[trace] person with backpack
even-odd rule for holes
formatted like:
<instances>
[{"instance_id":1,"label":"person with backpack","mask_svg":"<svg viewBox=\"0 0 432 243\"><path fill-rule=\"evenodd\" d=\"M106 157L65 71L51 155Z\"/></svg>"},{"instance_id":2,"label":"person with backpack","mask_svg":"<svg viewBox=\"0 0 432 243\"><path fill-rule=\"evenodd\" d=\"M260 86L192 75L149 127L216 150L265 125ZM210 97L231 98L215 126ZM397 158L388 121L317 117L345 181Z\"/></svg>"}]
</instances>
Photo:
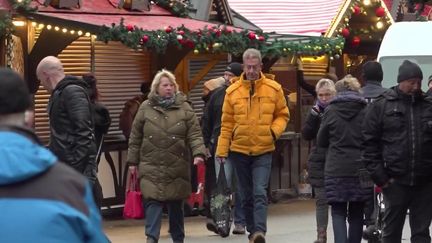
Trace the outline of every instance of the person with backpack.
<instances>
[{"instance_id":1,"label":"person with backpack","mask_svg":"<svg viewBox=\"0 0 432 243\"><path fill-rule=\"evenodd\" d=\"M140 106L147 98L150 91L150 88L151 82L143 82L140 87L141 92L142 94L134 97L131 99L125 102L124 107L121 112L119 118L119 127L122 131L122 132L128 142L132 127L132 125L133 121L138 111Z\"/></svg>"},{"instance_id":2,"label":"person with backpack","mask_svg":"<svg viewBox=\"0 0 432 243\"><path fill-rule=\"evenodd\" d=\"M111 123L111 119L109 111L104 105L99 102L99 94L97 86L97 80L93 74L89 73L82 76L83 80L88 84L88 94L90 99L92 119L93 119L95 136L97 152L96 159L96 169L98 166L100 161L100 157L102 152L102 148L104 137L108 132ZM103 197L102 188L97 178L93 190L93 192L97 206L100 208Z\"/></svg>"},{"instance_id":3,"label":"person with backpack","mask_svg":"<svg viewBox=\"0 0 432 243\"><path fill-rule=\"evenodd\" d=\"M82 79L74 76L65 75L62 63L59 59L53 56L49 56L42 59L37 67L36 74L41 83L51 94L47 108L49 117L50 127L50 139L49 148L60 160L84 175L94 184L96 179L96 173L97 169L96 160L96 142L93 128L94 126L91 111L91 103L87 92L88 86Z\"/></svg>"}]
</instances>

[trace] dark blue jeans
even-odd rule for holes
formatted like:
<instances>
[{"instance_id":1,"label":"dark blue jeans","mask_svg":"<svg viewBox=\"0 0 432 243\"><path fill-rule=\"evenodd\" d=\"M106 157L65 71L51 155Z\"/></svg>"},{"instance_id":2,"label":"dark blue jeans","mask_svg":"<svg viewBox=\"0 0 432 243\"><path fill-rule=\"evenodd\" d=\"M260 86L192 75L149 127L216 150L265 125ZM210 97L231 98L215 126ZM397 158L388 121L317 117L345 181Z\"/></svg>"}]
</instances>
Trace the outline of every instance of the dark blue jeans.
<instances>
[{"instance_id":1,"label":"dark blue jeans","mask_svg":"<svg viewBox=\"0 0 432 243\"><path fill-rule=\"evenodd\" d=\"M339 202L337 203L331 203L331 211L335 243L360 243L362 238L363 222L363 214L364 202ZM347 234L347 227L346 222L348 218L349 227Z\"/></svg>"},{"instance_id":2,"label":"dark blue jeans","mask_svg":"<svg viewBox=\"0 0 432 243\"><path fill-rule=\"evenodd\" d=\"M268 153L257 156L249 156L234 152L230 152L228 159L233 162L234 169L238 179L239 191L241 195L242 203L242 207L244 211L247 230L251 235L257 232L261 232L266 233L267 229L267 210L268 202L266 189L267 189L271 168L272 158L272 154Z\"/></svg>"},{"instance_id":3,"label":"dark blue jeans","mask_svg":"<svg viewBox=\"0 0 432 243\"><path fill-rule=\"evenodd\" d=\"M235 195L234 214L234 224L236 225L240 225L244 226L246 225L245 218L244 209L243 211L242 204L241 196L238 188L236 192L235 191Z\"/></svg>"},{"instance_id":4,"label":"dark blue jeans","mask_svg":"<svg viewBox=\"0 0 432 243\"><path fill-rule=\"evenodd\" d=\"M162 202L154 200L145 200L144 204L145 206L145 220L146 236L151 237L156 240L159 240L160 234L162 215L163 207L164 203L167 206L169 219L169 231L174 242L183 242L185 237L184 230L184 223L183 204L183 200L170 201Z\"/></svg>"}]
</instances>

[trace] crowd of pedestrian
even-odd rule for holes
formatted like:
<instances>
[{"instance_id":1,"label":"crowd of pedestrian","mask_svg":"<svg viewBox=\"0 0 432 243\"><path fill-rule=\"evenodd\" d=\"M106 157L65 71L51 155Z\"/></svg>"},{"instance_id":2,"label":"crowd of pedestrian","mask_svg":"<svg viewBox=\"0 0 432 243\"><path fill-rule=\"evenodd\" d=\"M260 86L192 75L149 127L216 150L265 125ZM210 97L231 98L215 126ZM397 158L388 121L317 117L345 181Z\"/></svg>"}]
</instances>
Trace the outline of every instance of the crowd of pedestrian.
<instances>
[{"instance_id":1,"label":"crowd of pedestrian","mask_svg":"<svg viewBox=\"0 0 432 243\"><path fill-rule=\"evenodd\" d=\"M276 142L285 130L290 116L282 86L274 80L274 76L263 73L261 53L255 49L247 49L242 56L243 63L234 62L228 65L223 76L204 83L203 98L205 102L204 114L200 122L186 96L180 91L174 74L164 69L158 72L151 82L143 82L141 88L142 94L126 102L120 117L120 125L128 144L127 163L138 171L138 180L145 212L145 233L148 243L158 243L164 207L168 209L169 231L174 243L185 243L184 214L183 204L192 192L191 165L206 164L206 174L204 209L207 229L224 237L211 207L221 168L223 168L227 187L234 199L233 208L234 234L247 234L250 243L266 243L268 198L267 191L271 171L272 157ZM362 70L363 88L356 77L347 75L338 81L334 74L321 78L314 87L304 81L301 65L298 71L301 86L316 98L302 128L302 137L314 142L308 158L309 180L315 191L317 243L326 243L330 209L335 243L360 243L362 238L370 239L378 234L383 243L400 243L406 215L409 210L412 243L431 242L429 228L432 218L432 153L432 75L429 79L427 94L421 91L422 71L416 63L406 60L399 67L396 86L388 89L382 87L383 71L379 62L370 61L364 64ZM27 112L33 104L24 80L16 73L8 69L0 69L0 139L3 143L0 152L0 208L9 208L2 211L0 234L4 242L32 242L35 238L42 242L109 242L102 230L99 208L103 197L97 174L102 145L112 121L108 109L100 103L96 77L92 73L79 77L66 75L59 58L48 56L39 63L35 74L51 95L47 109L50 125L50 142L48 148L44 147L29 127L33 124ZM377 229L377 210L374 186L381 188L385 206L382 229ZM26 234L17 232L25 226Z\"/></svg>"}]
</instances>

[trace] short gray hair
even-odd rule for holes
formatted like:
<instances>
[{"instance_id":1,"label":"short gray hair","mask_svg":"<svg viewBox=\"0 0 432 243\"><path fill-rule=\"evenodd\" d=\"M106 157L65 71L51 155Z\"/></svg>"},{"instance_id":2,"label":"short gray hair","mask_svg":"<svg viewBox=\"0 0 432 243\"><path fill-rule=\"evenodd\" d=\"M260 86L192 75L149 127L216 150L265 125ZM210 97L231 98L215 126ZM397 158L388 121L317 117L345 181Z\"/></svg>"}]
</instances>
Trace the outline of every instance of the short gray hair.
<instances>
[{"instance_id":1,"label":"short gray hair","mask_svg":"<svg viewBox=\"0 0 432 243\"><path fill-rule=\"evenodd\" d=\"M262 58L261 54L259 50L252 48L250 48L246 50L243 54L243 61L245 61L247 59L259 59L261 62Z\"/></svg>"}]
</instances>

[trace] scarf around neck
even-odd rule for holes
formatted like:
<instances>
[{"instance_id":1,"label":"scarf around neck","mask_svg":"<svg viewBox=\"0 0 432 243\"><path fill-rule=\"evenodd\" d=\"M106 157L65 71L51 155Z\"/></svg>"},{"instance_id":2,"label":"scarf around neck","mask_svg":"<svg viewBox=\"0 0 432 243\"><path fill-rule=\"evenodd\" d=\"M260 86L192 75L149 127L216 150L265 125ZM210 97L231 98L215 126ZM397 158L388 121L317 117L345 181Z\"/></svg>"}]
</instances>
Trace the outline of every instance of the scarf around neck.
<instances>
[{"instance_id":1,"label":"scarf around neck","mask_svg":"<svg viewBox=\"0 0 432 243\"><path fill-rule=\"evenodd\" d=\"M176 95L175 95L171 97L162 97L156 94L155 97L155 99L158 105L165 109L170 107L171 105L175 103Z\"/></svg>"}]
</instances>

